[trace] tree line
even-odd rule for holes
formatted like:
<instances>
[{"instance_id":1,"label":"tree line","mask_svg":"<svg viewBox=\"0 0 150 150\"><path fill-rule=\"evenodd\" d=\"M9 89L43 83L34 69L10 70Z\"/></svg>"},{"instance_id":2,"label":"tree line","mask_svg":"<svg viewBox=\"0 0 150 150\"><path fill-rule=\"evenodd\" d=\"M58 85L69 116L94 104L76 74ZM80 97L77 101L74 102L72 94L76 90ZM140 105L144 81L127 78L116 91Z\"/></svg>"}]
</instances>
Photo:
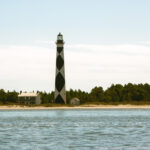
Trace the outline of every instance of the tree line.
<instances>
[{"instance_id":1,"label":"tree line","mask_svg":"<svg viewBox=\"0 0 150 150\"><path fill-rule=\"evenodd\" d=\"M80 90L76 90L70 89L70 90L66 92L67 102L68 104L72 98L76 97L80 99L81 103L81 104L88 103L93 103L114 104L124 103L128 104L137 103L149 103L150 105L150 84L135 84L129 83L124 85L118 84L115 85L113 84L105 90L100 86L99 87L95 87L89 92L82 91L79 89ZM2 89L0 89L0 104L17 104L18 100L18 95L19 93L15 91L7 91L7 92ZM45 92L40 92L41 97L42 101L42 104L48 104L53 102L54 98L54 93L53 91L49 93Z\"/></svg>"}]
</instances>

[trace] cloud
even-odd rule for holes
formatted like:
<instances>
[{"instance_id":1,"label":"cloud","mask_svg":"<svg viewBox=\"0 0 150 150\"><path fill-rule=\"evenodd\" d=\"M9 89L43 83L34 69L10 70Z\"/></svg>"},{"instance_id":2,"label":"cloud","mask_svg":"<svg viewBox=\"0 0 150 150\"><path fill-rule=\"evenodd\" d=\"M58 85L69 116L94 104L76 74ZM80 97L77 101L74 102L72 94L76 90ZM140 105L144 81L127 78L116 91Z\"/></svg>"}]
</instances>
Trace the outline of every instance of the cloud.
<instances>
[{"instance_id":1,"label":"cloud","mask_svg":"<svg viewBox=\"0 0 150 150\"><path fill-rule=\"evenodd\" d=\"M73 88L74 89L81 89L86 91L90 91L94 86L102 86L105 88L109 86L113 83L119 83L124 84L130 82L137 83L141 83L149 82L150 70L150 46L143 44L133 44L111 45L102 45L80 44L65 44L65 58L66 80L66 85L67 89ZM0 88L4 88L7 90L24 90L29 91L36 90L49 91L54 90L55 69L55 65L56 53L55 43L45 41L46 46L24 46L11 45L13 46L0 45L0 66L1 70L0 75L1 76L0 81L1 83Z\"/></svg>"},{"instance_id":2,"label":"cloud","mask_svg":"<svg viewBox=\"0 0 150 150\"><path fill-rule=\"evenodd\" d=\"M150 41L143 41L139 43L142 43L140 44L150 45Z\"/></svg>"},{"instance_id":3,"label":"cloud","mask_svg":"<svg viewBox=\"0 0 150 150\"><path fill-rule=\"evenodd\" d=\"M48 40L36 40L35 43L46 44L54 44L55 42L56 41Z\"/></svg>"},{"instance_id":4,"label":"cloud","mask_svg":"<svg viewBox=\"0 0 150 150\"><path fill-rule=\"evenodd\" d=\"M81 51L81 50L85 52L85 50L88 52L93 52L91 53L95 52L96 53L100 51L103 53L113 54L117 55L115 54L121 55L119 54L128 55L141 55L145 54L145 52L147 53L149 51L150 47L149 47L145 45L133 44L129 44L113 45L100 45L84 44L76 44L74 45L69 45L66 47L73 50L74 49L76 49Z\"/></svg>"}]
</instances>

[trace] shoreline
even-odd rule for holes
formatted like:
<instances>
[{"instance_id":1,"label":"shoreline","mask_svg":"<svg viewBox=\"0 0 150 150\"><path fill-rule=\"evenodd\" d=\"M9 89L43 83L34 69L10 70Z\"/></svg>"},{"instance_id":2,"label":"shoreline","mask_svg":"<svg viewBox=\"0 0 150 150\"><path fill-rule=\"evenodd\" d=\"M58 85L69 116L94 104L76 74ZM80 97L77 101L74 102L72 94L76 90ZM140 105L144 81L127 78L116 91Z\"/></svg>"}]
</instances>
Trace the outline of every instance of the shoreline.
<instances>
[{"instance_id":1,"label":"shoreline","mask_svg":"<svg viewBox=\"0 0 150 150\"><path fill-rule=\"evenodd\" d=\"M0 106L0 110L52 110L57 109L59 110L64 109L68 110L66 109L150 109L150 105L133 105L127 104L129 105L88 105L72 106L55 106L51 107L41 106L23 106L13 105Z\"/></svg>"}]
</instances>

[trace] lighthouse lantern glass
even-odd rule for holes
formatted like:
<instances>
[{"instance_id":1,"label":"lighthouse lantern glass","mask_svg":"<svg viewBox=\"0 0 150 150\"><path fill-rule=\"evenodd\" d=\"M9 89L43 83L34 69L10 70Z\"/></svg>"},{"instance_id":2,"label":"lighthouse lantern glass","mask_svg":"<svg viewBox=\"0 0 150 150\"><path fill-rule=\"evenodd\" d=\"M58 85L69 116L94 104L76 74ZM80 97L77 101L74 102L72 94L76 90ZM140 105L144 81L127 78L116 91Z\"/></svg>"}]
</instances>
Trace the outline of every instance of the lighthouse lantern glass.
<instances>
[{"instance_id":1,"label":"lighthouse lantern glass","mask_svg":"<svg viewBox=\"0 0 150 150\"><path fill-rule=\"evenodd\" d=\"M63 40L63 39L62 35L58 35L58 40Z\"/></svg>"}]
</instances>

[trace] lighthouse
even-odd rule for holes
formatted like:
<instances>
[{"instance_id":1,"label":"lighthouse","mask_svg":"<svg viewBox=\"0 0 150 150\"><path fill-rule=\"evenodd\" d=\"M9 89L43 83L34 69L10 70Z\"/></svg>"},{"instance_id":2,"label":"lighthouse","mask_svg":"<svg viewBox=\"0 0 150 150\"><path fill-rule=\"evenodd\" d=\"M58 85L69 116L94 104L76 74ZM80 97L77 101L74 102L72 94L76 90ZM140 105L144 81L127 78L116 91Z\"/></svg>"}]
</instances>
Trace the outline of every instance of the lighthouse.
<instances>
[{"instance_id":1,"label":"lighthouse","mask_svg":"<svg viewBox=\"0 0 150 150\"><path fill-rule=\"evenodd\" d=\"M57 46L56 55L56 69L55 84L55 95L54 102L56 103L60 103L64 104L62 103L66 104L66 97L65 82L65 74L64 59L64 45L63 36L60 32L57 37L56 46Z\"/></svg>"}]
</instances>

